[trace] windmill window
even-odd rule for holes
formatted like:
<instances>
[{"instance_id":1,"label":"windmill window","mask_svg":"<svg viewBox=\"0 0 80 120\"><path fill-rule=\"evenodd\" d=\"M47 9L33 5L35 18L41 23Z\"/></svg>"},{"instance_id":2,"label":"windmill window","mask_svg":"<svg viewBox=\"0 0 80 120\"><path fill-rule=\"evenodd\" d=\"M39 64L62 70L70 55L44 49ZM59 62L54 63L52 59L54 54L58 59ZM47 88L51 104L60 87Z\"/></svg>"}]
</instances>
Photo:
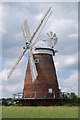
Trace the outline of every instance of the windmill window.
<instances>
[{"instance_id":1,"label":"windmill window","mask_svg":"<svg viewBox=\"0 0 80 120\"><path fill-rule=\"evenodd\" d=\"M52 88L49 88L48 91L50 93L52 93Z\"/></svg>"},{"instance_id":2,"label":"windmill window","mask_svg":"<svg viewBox=\"0 0 80 120\"><path fill-rule=\"evenodd\" d=\"M39 59L35 59L35 63L39 63Z\"/></svg>"}]
</instances>

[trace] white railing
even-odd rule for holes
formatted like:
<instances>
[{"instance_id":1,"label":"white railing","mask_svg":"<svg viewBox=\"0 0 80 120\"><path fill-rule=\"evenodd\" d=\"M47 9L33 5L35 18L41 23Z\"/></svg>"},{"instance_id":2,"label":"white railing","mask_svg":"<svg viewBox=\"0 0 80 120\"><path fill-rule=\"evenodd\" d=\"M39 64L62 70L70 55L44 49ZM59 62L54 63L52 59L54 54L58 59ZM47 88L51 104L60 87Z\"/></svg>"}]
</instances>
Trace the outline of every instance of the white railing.
<instances>
[{"instance_id":1,"label":"white railing","mask_svg":"<svg viewBox=\"0 0 80 120\"><path fill-rule=\"evenodd\" d=\"M55 98L61 98L62 96L61 96L61 93L58 92L58 93L53 92L53 93L48 93L48 92L39 93L39 92L27 92L26 94L24 93L24 95L23 95L23 93L16 93L16 94L13 94L13 99L48 99L48 98L55 99ZM24 97L23 97L24 96Z\"/></svg>"}]
</instances>

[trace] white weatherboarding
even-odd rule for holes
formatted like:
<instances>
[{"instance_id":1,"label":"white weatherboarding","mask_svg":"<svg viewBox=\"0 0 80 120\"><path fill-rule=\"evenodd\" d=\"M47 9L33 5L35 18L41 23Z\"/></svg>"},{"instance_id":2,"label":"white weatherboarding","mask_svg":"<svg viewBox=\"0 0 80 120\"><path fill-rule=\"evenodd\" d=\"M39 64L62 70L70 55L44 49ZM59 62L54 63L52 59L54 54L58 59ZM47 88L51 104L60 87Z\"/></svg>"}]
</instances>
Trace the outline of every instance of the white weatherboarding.
<instances>
[{"instance_id":1,"label":"white weatherboarding","mask_svg":"<svg viewBox=\"0 0 80 120\"><path fill-rule=\"evenodd\" d=\"M7 78L10 78L13 72L17 66L24 55L27 50L28 50L30 63L31 74L32 76L32 81L34 82L38 76L38 74L34 60L34 58L32 52L32 48L35 44L36 43L36 39L37 39L41 31L46 23L52 12L52 8L50 7L46 12L40 21L38 25L35 30L34 30L32 34L31 35L26 19L22 27L23 31L23 35L25 39L26 45L24 48L24 50L21 54L17 61L10 71Z\"/></svg>"}]
</instances>

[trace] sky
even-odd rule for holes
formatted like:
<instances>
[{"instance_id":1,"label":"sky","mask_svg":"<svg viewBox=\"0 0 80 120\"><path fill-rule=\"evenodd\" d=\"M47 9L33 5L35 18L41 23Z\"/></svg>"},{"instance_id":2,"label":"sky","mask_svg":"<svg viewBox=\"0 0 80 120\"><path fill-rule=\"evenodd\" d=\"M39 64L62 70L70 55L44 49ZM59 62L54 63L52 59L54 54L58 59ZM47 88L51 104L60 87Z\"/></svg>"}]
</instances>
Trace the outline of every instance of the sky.
<instances>
[{"instance_id":1,"label":"sky","mask_svg":"<svg viewBox=\"0 0 80 120\"><path fill-rule=\"evenodd\" d=\"M26 51L25 55L17 67L12 76L9 80L6 79L7 75L7 74L16 61L18 57L21 53L23 50L23 46L25 46L25 43L22 31L22 26L25 19L27 20L30 28L31 33L32 32L40 19L47 9L51 6L53 11L53 12L37 40L38 41L46 38L46 33L49 31L55 32L57 34L58 38L58 42L55 47L56 50L58 50L58 52L53 58L55 64L56 70L59 86L62 92L76 92L74 93L78 94L78 3L76 2L70 2L72 3L66 2L67 3L63 2L43 3L39 2L41 3L34 2L36 3L22 2L3 2L2 5L2 49L0 46L0 51L2 50L2 70L0 68L0 92L1 94L1 87L2 89L2 95L0 94L0 97L12 97L12 94L16 93L21 92L23 91L25 74L27 66L28 60L28 55ZM2 82L1 80L2 77Z\"/></svg>"}]
</instances>

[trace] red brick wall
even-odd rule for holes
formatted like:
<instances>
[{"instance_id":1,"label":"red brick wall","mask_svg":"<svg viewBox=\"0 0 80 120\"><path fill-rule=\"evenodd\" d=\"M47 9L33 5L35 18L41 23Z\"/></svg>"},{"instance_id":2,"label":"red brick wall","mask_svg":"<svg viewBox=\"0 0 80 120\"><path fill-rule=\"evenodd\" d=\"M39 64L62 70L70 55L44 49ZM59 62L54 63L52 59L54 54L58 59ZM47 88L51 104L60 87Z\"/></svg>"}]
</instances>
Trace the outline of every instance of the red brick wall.
<instances>
[{"instance_id":1,"label":"red brick wall","mask_svg":"<svg viewBox=\"0 0 80 120\"><path fill-rule=\"evenodd\" d=\"M59 96L58 92L59 93L58 83L57 79L56 72L53 59L51 55L47 54L34 54L34 59L39 59L39 63L36 63L36 65L38 73L38 77L35 81L34 84L32 81L30 67L29 60L28 62L28 66L26 72L24 84L23 97L24 99L24 97L29 98L35 97L38 98L52 98L54 95L54 94L52 94L55 93L55 97L56 98L60 97ZM50 93L49 93L48 89L51 88L52 88L53 91L53 93Z\"/></svg>"}]
</instances>

